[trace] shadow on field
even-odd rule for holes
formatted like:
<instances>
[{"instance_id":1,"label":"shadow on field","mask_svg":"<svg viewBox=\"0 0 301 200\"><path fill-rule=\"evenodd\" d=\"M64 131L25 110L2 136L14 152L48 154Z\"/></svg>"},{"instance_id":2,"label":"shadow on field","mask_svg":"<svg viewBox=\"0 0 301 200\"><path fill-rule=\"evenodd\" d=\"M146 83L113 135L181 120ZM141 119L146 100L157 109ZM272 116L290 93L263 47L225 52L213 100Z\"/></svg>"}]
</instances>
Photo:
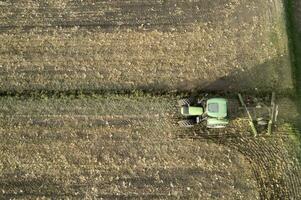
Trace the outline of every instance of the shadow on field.
<instances>
[{"instance_id":1,"label":"shadow on field","mask_svg":"<svg viewBox=\"0 0 301 200\"><path fill-rule=\"evenodd\" d=\"M195 80L197 77L190 77L194 80L186 80L182 82L176 84L176 88L172 88L170 85L170 80L155 82L153 84L141 85L136 88L136 90L141 91L152 94L163 94L176 93L181 94L186 93L191 94L198 94L203 92L222 93L242 92L254 94L253 93L261 94L268 93L272 91L283 94L291 94L292 90L293 90L291 82L292 78L287 71L286 67L288 67L288 56L279 56L279 57L272 59L253 67L243 66L232 72L226 76L221 77L211 83L206 80ZM199 66L200 68L203 66Z\"/></svg>"},{"instance_id":2,"label":"shadow on field","mask_svg":"<svg viewBox=\"0 0 301 200\"><path fill-rule=\"evenodd\" d=\"M64 191L64 186L53 179L51 176L43 175L39 177L30 178L23 175L19 176L15 174L19 173L14 174L6 175L6 177L1 177L0 186L3 192L0 195L0 199L4 199L25 198L23 197L32 198L46 197L51 198L58 198L66 196L75 196L74 194L70 193Z\"/></svg>"},{"instance_id":3,"label":"shadow on field","mask_svg":"<svg viewBox=\"0 0 301 200\"><path fill-rule=\"evenodd\" d=\"M276 100L284 97L291 99L287 102L283 101L280 106L284 108L279 115L287 122L290 122L294 126L294 130L301 130L300 118L300 114L296 114L296 107L298 108L301 114L300 99L300 93L297 93L297 96L299 99L294 98L296 95L296 89L300 87L297 83L295 74L292 74L292 77L286 76L291 73L285 73L287 65L287 61L289 60L288 56L279 56L279 57L269 60L248 70L242 71L236 71L232 72L229 76L222 77L214 82L209 84L200 86L200 91L225 92L235 96L237 92L249 94L256 96L271 96L272 91L276 92ZM292 100L297 107L291 105ZM292 73L296 73L293 68ZM279 67L274 66L283 66L283 68ZM294 85L290 82L293 80ZM291 88L293 86L296 88Z\"/></svg>"},{"instance_id":4,"label":"shadow on field","mask_svg":"<svg viewBox=\"0 0 301 200\"><path fill-rule=\"evenodd\" d=\"M279 56L279 57L266 61L263 63L253 67L252 68L248 67L239 68L238 70L233 72L227 76L222 77L215 81L211 83L200 85L200 90L217 92L218 91L227 92L231 92L264 93L268 93L272 91L284 93L288 92L286 89L284 92L283 88L287 88L292 77L285 77L286 73L281 73L286 70L285 68L287 65L288 56ZM284 70L279 67L274 66L284 66ZM249 68L248 70L244 70L244 68Z\"/></svg>"},{"instance_id":5,"label":"shadow on field","mask_svg":"<svg viewBox=\"0 0 301 200\"><path fill-rule=\"evenodd\" d=\"M299 113L301 113L301 56L300 58L301 52L301 1L287 0L285 6L286 6L287 22L287 29L288 35L290 39L289 42L290 52L292 56L292 60L291 61L294 75L296 92L296 99ZM301 119L300 117L298 124L298 128L301 133Z\"/></svg>"}]
</instances>

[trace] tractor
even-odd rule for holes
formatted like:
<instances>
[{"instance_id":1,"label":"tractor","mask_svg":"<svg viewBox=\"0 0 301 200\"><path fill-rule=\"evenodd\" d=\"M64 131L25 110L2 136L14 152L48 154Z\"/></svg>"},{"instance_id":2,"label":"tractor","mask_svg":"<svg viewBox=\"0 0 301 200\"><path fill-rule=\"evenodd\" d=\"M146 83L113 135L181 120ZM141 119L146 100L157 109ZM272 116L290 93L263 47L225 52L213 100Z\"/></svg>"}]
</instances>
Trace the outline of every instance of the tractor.
<instances>
[{"instance_id":1,"label":"tractor","mask_svg":"<svg viewBox=\"0 0 301 200\"><path fill-rule=\"evenodd\" d=\"M190 98L182 99L178 101L180 108L181 115L187 119L177 122L182 127L190 128L197 124L205 123L207 128L225 128L228 123L227 116L227 100L223 98L212 98L206 99L206 95L202 99L198 99Z\"/></svg>"}]
</instances>

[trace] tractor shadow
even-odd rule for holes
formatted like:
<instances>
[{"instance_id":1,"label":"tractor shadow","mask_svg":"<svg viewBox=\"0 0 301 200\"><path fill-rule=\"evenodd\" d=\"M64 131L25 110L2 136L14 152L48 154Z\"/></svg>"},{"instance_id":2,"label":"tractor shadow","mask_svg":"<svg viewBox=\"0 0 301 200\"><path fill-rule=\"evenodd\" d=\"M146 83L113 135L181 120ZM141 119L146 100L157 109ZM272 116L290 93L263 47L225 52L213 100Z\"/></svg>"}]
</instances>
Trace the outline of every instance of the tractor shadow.
<instances>
[{"instance_id":1,"label":"tractor shadow","mask_svg":"<svg viewBox=\"0 0 301 200\"><path fill-rule=\"evenodd\" d=\"M213 82L205 83L200 84L196 90L197 91L223 92L241 92L254 94L267 93L273 91L277 92L286 93L288 88L292 88L292 77L291 73L287 72L286 66L288 66L288 56L279 56L279 57L266 61L263 63L252 67L244 66L232 71L231 73L225 76L219 78Z\"/></svg>"}]
</instances>

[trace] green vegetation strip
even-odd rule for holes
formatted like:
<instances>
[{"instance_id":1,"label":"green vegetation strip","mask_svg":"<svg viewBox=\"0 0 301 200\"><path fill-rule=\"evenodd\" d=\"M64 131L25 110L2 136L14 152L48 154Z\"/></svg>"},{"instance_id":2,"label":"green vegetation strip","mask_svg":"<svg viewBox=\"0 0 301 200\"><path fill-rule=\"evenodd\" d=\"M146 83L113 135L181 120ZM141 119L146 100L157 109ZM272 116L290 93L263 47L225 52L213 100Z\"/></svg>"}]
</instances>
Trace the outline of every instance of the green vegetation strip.
<instances>
[{"instance_id":1,"label":"green vegetation strip","mask_svg":"<svg viewBox=\"0 0 301 200\"><path fill-rule=\"evenodd\" d=\"M294 82L295 83L296 93L297 108L300 114L301 112L301 55L301 18L300 20L301 12L301 5L300 1L294 0L288 0L284 2L286 2L287 24L287 29L288 35L290 39L289 41L290 49L291 60L293 71L292 69ZM301 137L300 133L301 129L301 119L299 116L299 119L296 123L296 125L299 130L296 134L297 134L295 138L293 139L297 142L295 146L299 146L300 147L296 149L299 151L299 159L301 163Z\"/></svg>"}]
</instances>

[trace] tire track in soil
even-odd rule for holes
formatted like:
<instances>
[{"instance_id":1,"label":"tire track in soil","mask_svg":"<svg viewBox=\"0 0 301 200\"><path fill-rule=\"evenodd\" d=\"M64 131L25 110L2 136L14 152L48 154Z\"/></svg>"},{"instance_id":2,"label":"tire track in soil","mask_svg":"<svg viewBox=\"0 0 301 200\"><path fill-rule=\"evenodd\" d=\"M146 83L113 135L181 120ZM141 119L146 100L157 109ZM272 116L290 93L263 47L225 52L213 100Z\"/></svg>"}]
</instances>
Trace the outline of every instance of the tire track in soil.
<instances>
[{"instance_id":1,"label":"tire track in soil","mask_svg":"<svg viewBox=\"0 0 301 200\"><path fill-rule=\"evenodd\" d=\"M283 141L287 138L282 132L275 132L276 137L260 137L256 138L239 135L236 131L230 133L228 129L228 134L213 134L209 131L203 132L205 135L196 133L192 134L188 132L180 136L180 138L184 138L212 140L218 144L224 145L239 152L249 160L253 170L254 176L257 180L258 186L260 190L260 199L299 199L301 196L301 167L298 163L294 163L283 145Z\"/></svg>"},{"instance_id":2,"label":"tire track in soil","mask_svg":"<svg viewBox=\"0 0 301 200\"><path fill-rule=\"evenodd\" d=\"M301 196L301 165L296 161L292 159L295 158L291 156L290 157L288 147L283 144L287 145L286 141L289 141L292 134L289 134L285 125L287 120L291 120L284 113L279 116L277 126L273 132L273 135L268 136L268 135L260 133L257 138L254 138L248 129L249 125L247 123L239 129L231 126L227 127L223 133L215 130L208 130L204 127L199 128L195 128L191 131L187 130L177 136L184 139L187 138L199 140L211 140L218 144L224 145L239 152L249 160L255 177L257 181L261 199L299 199ZM294 110L296 106L288 105L283 105L283 101L279 100L281 110ZM232 109L236 112L236 115L239 115L239 110ZM294 131L298 133L298 129L291 129ZM232 105L229 105L231 110Z\"/></svg>"}]
</instances>

